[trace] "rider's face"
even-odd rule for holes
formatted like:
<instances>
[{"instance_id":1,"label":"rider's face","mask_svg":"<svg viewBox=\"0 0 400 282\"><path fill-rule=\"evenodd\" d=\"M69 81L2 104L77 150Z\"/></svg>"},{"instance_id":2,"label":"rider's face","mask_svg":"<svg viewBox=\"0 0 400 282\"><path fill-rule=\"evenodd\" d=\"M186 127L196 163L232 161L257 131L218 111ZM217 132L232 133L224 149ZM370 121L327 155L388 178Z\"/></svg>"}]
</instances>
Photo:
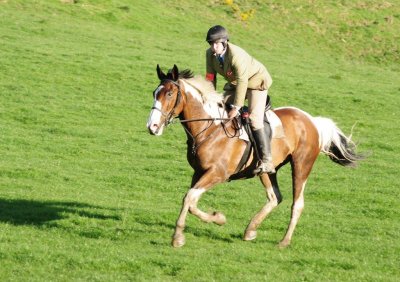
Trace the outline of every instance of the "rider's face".
<instances>
[{"instance_id":1,"label":"rider's face","mask_svg":"<svg viewBox=\"0 0 400 282\"><path fill-rule=\"evenodd\" d=\"M216 55L220 55L223 54L224 50L224 46L222 42L215 42L211 44L210 45L212 50Z\"/></svg>"}]
</instances>

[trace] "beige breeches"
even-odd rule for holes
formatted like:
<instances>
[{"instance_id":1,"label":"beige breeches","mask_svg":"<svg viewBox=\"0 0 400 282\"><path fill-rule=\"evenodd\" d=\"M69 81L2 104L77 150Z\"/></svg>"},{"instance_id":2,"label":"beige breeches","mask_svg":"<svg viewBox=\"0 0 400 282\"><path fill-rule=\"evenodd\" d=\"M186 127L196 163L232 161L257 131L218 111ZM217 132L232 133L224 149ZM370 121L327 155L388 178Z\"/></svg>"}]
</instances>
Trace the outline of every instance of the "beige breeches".
<instances>
[{"instance_id":1,"label":"beige breeches","mask_svg":"<svg viewBox=\"0 0 400 282\"><path fill-rule=\"evenodd\" d=\"M248 89L246 93L246 97L248 100L248 104L251 124L251 128L255 131L264 127L264 115L267 97L268 91L266 90L263 91ZM226 91L224 94L224 99L226 104L232 104L234 100L235 91Z\"/></svg>"}]
</instances>

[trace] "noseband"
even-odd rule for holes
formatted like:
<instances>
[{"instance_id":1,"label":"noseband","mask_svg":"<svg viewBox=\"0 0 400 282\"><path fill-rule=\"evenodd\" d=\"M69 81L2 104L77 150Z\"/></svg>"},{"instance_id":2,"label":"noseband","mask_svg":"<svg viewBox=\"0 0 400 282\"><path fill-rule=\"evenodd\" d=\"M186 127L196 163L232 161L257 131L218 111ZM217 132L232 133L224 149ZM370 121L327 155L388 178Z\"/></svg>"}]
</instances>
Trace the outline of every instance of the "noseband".
<instances>
[{"instance_id":1,"label":"noseband","mask_svg":"<svg viewBox=\"0 0 400 282\"><path fill-rule=\"evenodd\" d=\"M175 111L181 100L182 96L182 95L179 83L176 82L172 80L166 79L162 81L161 81L160 85L164 84L166 82L170 82L177 86L178 90L178 91L174 106L170 112L168 113L164 112L163 110L158 108L154 106L150 109L154 110L158 110L162 115L165 119L165 123L164 121L165 126L167 126L173 122L171 121L175 118L173 115Z\"/></svg>"}]
</instances>

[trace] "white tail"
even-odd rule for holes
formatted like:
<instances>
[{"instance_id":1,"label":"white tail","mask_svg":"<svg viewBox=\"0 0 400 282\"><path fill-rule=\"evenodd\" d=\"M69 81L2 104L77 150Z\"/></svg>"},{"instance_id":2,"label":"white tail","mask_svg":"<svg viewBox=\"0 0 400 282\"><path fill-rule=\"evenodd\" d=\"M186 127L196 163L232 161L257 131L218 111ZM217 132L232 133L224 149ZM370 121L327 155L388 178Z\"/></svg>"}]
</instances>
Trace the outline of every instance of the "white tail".
<instances>
[{"instance_id":1,"label":"white tail","mask_svg":"<svg viewBox=\"0 0 400 282\"><path fill-rule=\"evenodd\" d=\"M346 166L355 166L357 161L363 159L363 156L359 155L355 152L356 144L351 140L351 136L346 136L336 125L331 119L322 117L312 117L312 120L316 127L318 131L319 135L319 143L321 152L327 155L335 162L341 165Z\"/></svg>"}]
</instances>

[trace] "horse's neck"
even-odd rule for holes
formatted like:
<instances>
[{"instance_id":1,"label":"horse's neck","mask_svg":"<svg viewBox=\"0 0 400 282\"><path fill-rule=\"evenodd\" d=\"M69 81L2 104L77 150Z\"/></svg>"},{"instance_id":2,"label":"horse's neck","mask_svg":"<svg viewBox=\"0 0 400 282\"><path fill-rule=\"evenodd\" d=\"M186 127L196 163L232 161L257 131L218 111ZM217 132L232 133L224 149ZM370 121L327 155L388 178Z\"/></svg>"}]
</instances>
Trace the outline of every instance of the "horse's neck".
<instances>
[{"instance_id":1,"label":"horse's neck","mask_svg":"<svg viewBox=\"0 0 400 282\"><path fill-rule=\"evenodd\" d=\"M186 120L185 124L187 129L189 130L192 135L196 135L197 134L204 128L204 124L208 122L206 121L200 121L203 119L211 118L210 117L204 109L202 103L198 101L190 95L187 95L186 105L185 106L182 113L181 118L181 119Z\"/></svg>"},{"instance_id":2,"label":"horse's neck","mask_svg":"<svg viewBox=\"0 0 400 282\"><path fill-rule=\"evenodd\" d=\"M207 120L201 121L196 121L186 122L186 127L190 132L194 136L198 134L208 127L212 128L222 122L218 120L212 121L213 118L221 118L226 117L226 112L222 109L218 107L217 103L203 104L201 95L197 93L186 92L186 99L184 108L180 119L187 120L193 120L210 119L208 122ZM210 123L216 123L212 124L210 127Z\"/></svg>"}]
</instances>

